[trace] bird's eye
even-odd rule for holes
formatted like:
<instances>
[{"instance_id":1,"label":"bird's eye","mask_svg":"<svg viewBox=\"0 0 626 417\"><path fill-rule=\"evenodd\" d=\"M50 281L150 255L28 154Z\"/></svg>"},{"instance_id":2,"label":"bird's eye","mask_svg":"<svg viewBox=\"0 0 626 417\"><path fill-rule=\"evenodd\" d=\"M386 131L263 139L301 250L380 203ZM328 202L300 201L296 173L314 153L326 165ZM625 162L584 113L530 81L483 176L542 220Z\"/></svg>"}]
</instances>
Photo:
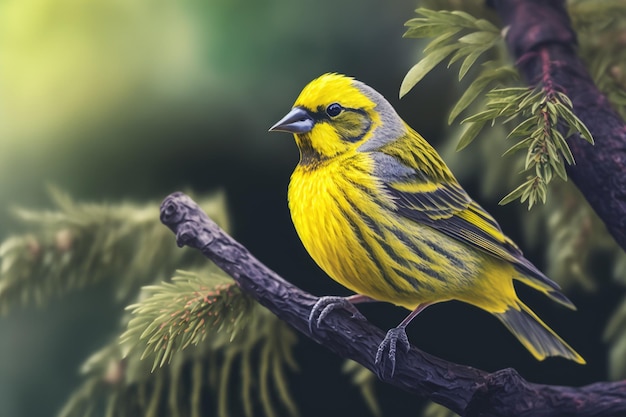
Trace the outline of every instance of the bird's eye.
<instances>
[{"instance_id":1,"label":"bird's eye","mask_svg":"<svg viewBox=\"0 0 626 417\"><path fill-rule=\"evenodd\" d=\"M330 117L334 117L340 114L343 109L341 105L337 103L332 103L334 104L331 104L327 107L326 112Z\"/></svg>"}]
</instances>

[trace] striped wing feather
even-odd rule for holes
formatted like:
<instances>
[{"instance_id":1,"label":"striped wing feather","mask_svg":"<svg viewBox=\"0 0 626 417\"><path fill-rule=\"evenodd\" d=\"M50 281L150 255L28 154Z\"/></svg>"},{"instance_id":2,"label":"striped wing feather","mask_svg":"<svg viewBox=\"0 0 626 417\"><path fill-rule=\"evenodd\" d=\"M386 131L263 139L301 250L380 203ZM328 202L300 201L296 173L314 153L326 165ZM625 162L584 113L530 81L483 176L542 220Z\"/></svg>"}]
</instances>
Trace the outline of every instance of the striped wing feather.
<instances>
[{"instance_id":1,"label":"striped wing feather","mask_svg":"<svg viewBox=\"0 0 626 417\"><path fill-rule=\"evenodd\" d=\"M540 289L556 301L571 308L575 308L570 300L560 293L558 284L548 278L524 257L517 245L504 234L495 219L478 204L470 198L435 152L425 153L431 158L436 158L435 165L441 165L439 170L430 172L407 165L406 161L413 162L419 158L406 158L406 155L394 155L394 146L375 153L374 158L377 173L386 191L396 204L396 211L403 216L415 221L429 226L450 237L512 264L526 278L531 281L529 284Z\"/></svg>"},{"instance_id":2,"label":"striped wing feather","mask_svg":"<svg viewBox=\"0 0 626 417\"><path fill-rule=\"evenodd\" d=\"M512 263L517 263L522 254L518 247L503 234L498 224L486 211L470 198L467 194L458 184L429 181L430 191L420 191L425 174L421 174L386 181L384 186L389 195L394 199L397 211L404 216L420 223L425 224L457 240Z\"/></svg>"}]
</instances>

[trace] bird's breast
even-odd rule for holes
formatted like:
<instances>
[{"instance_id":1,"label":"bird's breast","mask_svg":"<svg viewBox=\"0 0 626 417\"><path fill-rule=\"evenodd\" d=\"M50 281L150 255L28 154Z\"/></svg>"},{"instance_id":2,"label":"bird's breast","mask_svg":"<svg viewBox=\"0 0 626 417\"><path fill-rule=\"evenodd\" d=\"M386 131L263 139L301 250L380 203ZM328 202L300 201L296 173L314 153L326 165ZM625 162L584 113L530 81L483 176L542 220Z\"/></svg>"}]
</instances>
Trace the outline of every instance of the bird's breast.
<instances>
[{"instance_id":1,"label":"bird's breast","mask_svg":"<svg viewBox=\"0 0 626 417\"><path fill-rule=\"evenodd\" d=\"M289 187L289 205L293 223L303 244L316 263L332 278L344 286L356 292L377 299L396 302L404 294L415 294L414 286L405 280L391 279L383 263L387 255L380 242L385 239L384 223L392 221L390 213L385 207L393 203L388 201L376 177L371 174L372 165L368 159L358 157L323 165L315 170L305 169L299 166L293 173Z\"/></svg>"},{"instance_id":2,"label":"bird's breast","mask_svg":"<svg viewBox=\"0 0 626 417\"><path fill-rule=\"evenodd\" d=\"M371 199L377 191L374 179L369 175L367 166L357 165L355 160L345 160L342 165L339 161L326 164L315 170L305 169L299 166L294 172L290 182L288 195L290 211L295 228L303 244L311 256L324 271L341 284L355 291L359 291L357 277L363 273L357 266L366 267L367 255L361 248L359 237L355 234L354 215L355 210L362 210L371 205Z\"/></svg>"},{"instance_id":3,"label":"bird's breast","mask_svg":"<svg viewBox=\"0 0 626 417\"><path fill-rule=\"evenodd\" d=\"M433 229L398 214L394 202L384 190L384 185L373 173L373 164L366 155L322 164L316 169L299 166L293 173L289 187L289 205L293 222L303 244L316 263L333 279L355 292L380 300L411 308L423 302L443 301L467 292L482 263L481 256L476 257L474 251Z\"/></svg>"}]
</instances>

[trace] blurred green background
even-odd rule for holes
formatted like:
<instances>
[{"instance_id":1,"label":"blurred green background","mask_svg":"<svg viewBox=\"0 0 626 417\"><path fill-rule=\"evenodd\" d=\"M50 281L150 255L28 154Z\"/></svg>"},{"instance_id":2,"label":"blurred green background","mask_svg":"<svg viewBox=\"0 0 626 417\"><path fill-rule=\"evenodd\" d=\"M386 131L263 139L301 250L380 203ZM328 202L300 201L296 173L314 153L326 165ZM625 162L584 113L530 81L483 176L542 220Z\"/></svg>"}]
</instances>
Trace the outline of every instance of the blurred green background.
<instances>
[{"instance_id":1,"label":"blurred green background","mask_svg":"<svg viewBox=\"0 0 626 417\"><path fill-rule=\"evenodd\" d=\"M328 70L353 75L383 93L407 121L434 144L445 126L447 105L457 96L453 73L441 71L431 75L402 101L397 100L400 81L419 55L419 43L402 39L403 23L413 16L414 2L350 1L321 0L314 2L278 0L4 0L0 6L0 238L21 230L10 218L11 206L45 208L49 203L45 184L53 183L81 201L159 201L169 193L190 187L201 194L222 187L228 198L236 238L278 273L315 294L346 294L313 264L297 239L290 220L286 202L287 183L299 156L291 136L267 133L268 128L289 110L303 85ZM50 303L46 308L21 308L0 319L0 416L54 416L79 379L78 368L83 360L115 334L122 306L109 303L107 283ZM451 303L430 309L410 326L409 335L414 344L435 355L492 370L513 365L525 376L538 382L580 384L605 378L604 352L598 340L612 303L597 300L589 304L573 295L582 313L566 313L538 298L532 300L542 316L592 364L583 368L558 360L537 364L496 320L467 306ZM311 342L301 340L297 350L302 370L290 378L304 416L368 413L357 392L338 372L341 361ZM384 415L417 415L420 401L380 384ZM364 313L384 328L396 325L406 312L389 306L365 306ZM513 210L484 202L512 237L519 237ZM470 148L466 156L469 167L474 167Z\"/></svg>"}]
</instances>

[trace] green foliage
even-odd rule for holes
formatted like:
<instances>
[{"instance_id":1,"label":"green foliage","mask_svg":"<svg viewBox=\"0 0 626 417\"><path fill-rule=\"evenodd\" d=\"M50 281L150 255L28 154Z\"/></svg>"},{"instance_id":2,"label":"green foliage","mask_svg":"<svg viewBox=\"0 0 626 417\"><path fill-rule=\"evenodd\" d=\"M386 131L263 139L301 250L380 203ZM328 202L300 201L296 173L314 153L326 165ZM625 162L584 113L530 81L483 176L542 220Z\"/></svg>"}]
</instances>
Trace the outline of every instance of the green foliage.
<instances>
[{"instance_id":1,"label":"green foliage","mask_svg":"<svg viewBox=\"0 0 626 417\"><path fill-rule=\"evenodd\" d=\"M167 403L168 415L177 416L187 415L198 416L207 414L207 389L219 417L226 417L238 407L233 407L232 379L237 376L241 408L236 411L248 417L253 416L255 404L260 404L267 417L278 416L276 400L294 417L299 413L287 386L285 368L297 369L292 350L297 338L293 331L280 320L240 291L232 279L212 268L208 271L180 272L171 282L144 287L142 301L127 308L132 311L127 330L122 336L122 345L115 341L91 357L81 368L86 379L65 406L61 417L86 416L85 411L96 407L99 402L105 404L110 415L163 415L158 406ZM147 356L154 356L153 362L142 360ZM191 392L191 396L181 395L184 391ZM128 400L136 396L138 400Z\"/></svg>"},{"instance_id":2,"label":"green foliage","mask_svg":"<svg viewBox=\"0 0 626 417\"><path fill-rule=\"evenodd\" d=\"M276 417L281 409L293 417L299 414L287 382L287 371L298 369L292 352L297 336L289 327L263 307L241 292L233 280L194 251L178 249L170 231L160 223L158 204L79 204L62 192L52 188L51 194L55 209L47 211L14 210L30 232L26 235L9 237L1 246L0 304L6 313L10 306L36 301L42 305L47 300L107 279L118 289L117 298L137 297L137 301L128 307L123 322L125 332L92 355L81 368L82 383L68 399L58 416L65 417L159 415L200 417L213 409L219 417L228 417L232 412L250 417L261 414ZM375 378L366 368L347 364L344 369L359 388L373 412L379 413L373 390ZM200 200L203 209L224 228L228 228L224 197L219 194ZM166 280L179 267L188 268L191 272L178 271L173 278Z\"/></svg>"},{"instance_id":3,"label":"green foliage","mask_svg":"<svg viewBox=\"0 0 626 417\"><path fill-rule=\"evenodd\" d=\"M146 287L126 318L128 329L123 336L123 346L117 338L92 356L82 367L83 381L59 413L62 417L100 415L114 416L133 415L158 416L167 406L169 415L205 415L207 393L215 395L218 414L225 417L232 405L231 378L239 372L242 380L240 392L243 414L252 416L253 405L258 401L267 417L277 416L277 400L294 417L298 412L286 384L285 366L296 369L291 349L296 340L295 334L273 315L241 293L232 280L194 251L178 249L169 230L160 223L158 202L142 205L128 204L79 204L60 191L52 189L51 194L55 209L45 211L15 210L16 215L30 231L26 235L9 237L0 246L0 303L5 314L11 306L36 301L41 304L50 298L105 280L111 281L117 290L117 299L136 295L144 284L160 282ZM199 201L204 210L224 228L228 228L224 197L219 194ZM162 282L176 267L194 268L196 272L181 272L169 282ZM146 356L152 356L152 361L141 360Z\"/></svg>"},{"instance_id":4,"label":"green foliage","mask_svg":"<svg viewBox=\"0 0 626 417\"><path fill-rule=\"evenodd\" d=\"M374 390L377 377L368 369L356 362L351 360L346 360L342 368L343 372L349 375L353 384L358 386L367 405L371 412L377 417L383 416L375 394Z\"/></svg>"},{"instance_id":5,"label":"green foliage","mask_svg":"<svg viewBox=\"0 0 626 417\"><path fill-rule=\"evenodd\" d=\"M206 339L207 334L225 332L228 336L228 341L233 341L237 331L247 327L244 322L253 312L254 303L251 299L241 293L233 280L225 276L214 272L206 277L178 270L179 275L174 277L172 281L144 287L141 301L125 308L130 311L133 317L129 322L127 331L121 336L122 343L133 347L139 345L145 346L141 359L154 355L153 370L171 361L173 353L184 350L190 345L197 345Z\"/></svg>"},{"instance_id":6,"label":"green foliage","mask_svg":"<svg viewBox=\"0 0 626 417\"><path fill-rule=\"evenodd\" d=\"M496 84L500 82L504 82L509 79L517 79L518 75L516 70L510 66L504 66L498 65L492 62L488 62L483 65L482 71L468 87L451 110L448 121L449 125L479 97L482 92L490 85ZM459 141L458 150L462 149L470 143L476 135L463 138ZM482 124L474 122L467 126L478 126L482 128Z\"/></svg>"},{"instance_id":7,"label":"green foliage","mask_svg":"<svg viewBox=\"0 0 626 417\"><path fill-rule=\"evenodd\" d=\"M201 257L191 251L178 250L169 232L159 221L159 204L155 202L142 205L126 203L117 205L76 203L66 194L52 187L49 192L56 210L37 210L15 209L15 216L28 229L30 233L10 237L0 244L0 313L7 314L14 305L24 305L34 302L40 305L50 298L105 280L114 282L118 299L124 299L138 290L140 286L158 279L166 279L165 272L174 270L176 265L205 262ZM220 224L226 227L228 222L222 194L203 199L201 206Z\"/></svg>"},{"instance_id":8,"label":"green foliage","mask_svg":"<svg viewBox=\"0 0 626 417\"><path fill-rule=\"evenodd\" d=\"M606 327L604 334L604 339L609 345L609 377L614 380L618 380L626 378L626 296L614 313ZM626 255L622 253L619 261L622 265L626 264ZM622 271L622 277L626 276Z\"/></svg>"},{"instance_id":9,"label":"green foliage","mask_svg":"<svg viewBox=\"0 0 626 417\"><path fill-rule=\"evenodd\" d=\"M569 9L573 25L578 33L580 54L587 64L589 71L598 87L608 98L622 117L626 117L626 3L620 0L606 0L600 1L580 0L571 2Z\"/></svg>"},{"instance_id":10,"label":"green foliage","mask_svg":"<svg viewBox=\"0 0 626 417\"><path fill-rule=\"evenodd\" d=\"M565 164L573 164L574 160L566 140L575 133L593 144L593 139L587 128L573 113L572 104L568 97L550 85L545 85L535 91L520 87L497 87L518 79L517 72L507 63L490 61L483 63L480 71L451 110L449 118L449 124L471 106L487 87L496 85L485 96L480 110L460 123L466 126L460 137L457 149L463 149L475 139L488 122L493 126L497 119L503 123L517 120L518 124L509 131L508 138L517 140L504 155L526 148L524 171L526 180L503 198L500 203L505 204L517 199L524 203L527 199L529 209L539 202L545 203L548 192L548 185L555 174L563 180L567 179ZM406 37L435 37L425 49L423 57L406 75L400 90L401 97L407 92L440 62L454 51L450 64L465 56L459 72L460 81L481 55L501 43L502 38L497 28L485 19L478 19L462 11L437 11L421 8L415 11L422 16L408 21ZM564 136L560 131L563 126L568 129Z\"/></svg>"},{"instance_id":11,"label":"green foliage","mask_svg":"<svg viewBox=\"0 0 626 417\"><path fill-rule=\"evenodd\" d=\"M464 119L462 123L474 123L482 126L489 121L493 125L499 118L505 123L515 120L522 120L509 132L508 139L518 139L503 155L507 155L523 149L527 149L524 170L527 174L527 180L501 200L499 204L505 204L519 198L523 202L528 200L530 208L539 201L545 203L547 195L547 185L551 182L554 173L566 181L565 163L573 164L574 160L564 135L558 130L561 125L568 127L567 138L577 131L586 140L593 144L593 138L582 122L573 114L571 102L564 93L541 90L535 91L525 88L501 88L491 90L486 96L484 110ZM464 133L460 143L467 144L469 140Z\"/></svg>"},{"instance_id":12,"label":"green foliage","mask_svg":"<svg viewBox=\"0 0 626 417\"><path fill-rule=\"evenodd\" d=\"M284 367L296 368L291 350L296 339L295 334L284 324L256 303L252 313L259 317L251 321L250 326L261 325L249 334L243 334L230 342L227 334L207 329L208 336L205 342L190 346L183 352L173 353L170 364L150 372L150 361L141 361L141 349L125 350L116 340L87 360L80 371L84 377L83 383L74 393L60 413L60 417L83 417L100 414L87 411L105 408L108 416L201 416L209 414L210 410L221 417L227 417L233 412L247 416L258 415L253 412L256 404L260 404L266 416L278 416L276 399L288 410L290 415L299 415L287 387ZM239 383L232 384L235 377ZM233 406L237 401L241 406Z\"/></svg>"},{"instance_id":13,"label":"green foliage","mask_svg":"<svg viewBox=\"0 0 626 417\"><path fill-rule=\"evenodd\" d=\"M608 28L613 28L617 25L623 25L623 19L626 18L626 6L622 0L604 0L600 1L594 0L568 0L568 10L571 16L573 27L578 31L583 31L590 34L598 33Z\"/></svg>"},{"instance_id":14,"label":"green foliage","mask_svg":"<svg viewBox=\"0 0 626 417\"><path fill-rule=\"evenodd\" d=\"M458 417L458 415L447 408L439 404L430 402L425 408L422 413L422 417Z\"/></svg>"},{"instance_id":15,"label":"green foliage","mask_svg":"<svg viewBox=\"0 0 626 417\"><path fill-rule=\"evenodd\" d=\"M463 79L469 70L482 54L489 50L502 40L498 28L488 21L483 19L477 19L463 11L436 11L424 8L418 8L415 12L423 17L410 19L405 25L409 28L403 36L411 38L434 38L424 49L422 59L408 71L400 88L400 98L407 93L430 71L447 57L453 54L449 61L448 67L463 58L459 71L459 80Z\"/></svg>"}]
</instances>

